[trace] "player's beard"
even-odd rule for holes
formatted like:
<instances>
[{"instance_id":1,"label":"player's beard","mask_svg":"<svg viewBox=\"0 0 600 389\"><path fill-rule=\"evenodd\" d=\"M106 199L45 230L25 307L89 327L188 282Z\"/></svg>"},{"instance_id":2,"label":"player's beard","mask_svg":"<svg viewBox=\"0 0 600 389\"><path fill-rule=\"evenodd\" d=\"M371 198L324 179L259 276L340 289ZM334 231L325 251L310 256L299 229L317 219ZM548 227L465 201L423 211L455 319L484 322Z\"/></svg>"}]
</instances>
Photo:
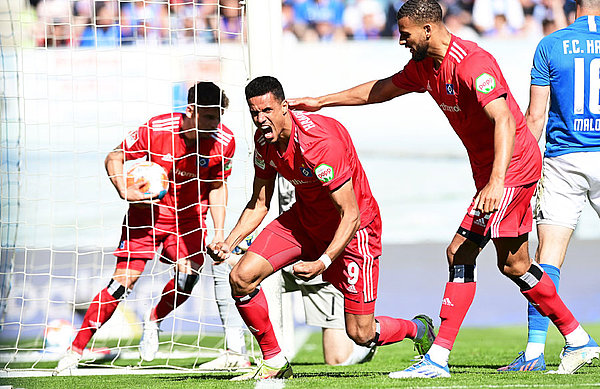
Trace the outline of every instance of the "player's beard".
<instances>
[{"instance_id":1,"label":"player's beard","mask_svg":"<svg viewBox=\"0 0 600 389\"><path fill-rule=\"evenodd\" d=\"M417 62L424 60L427 56L428 48L429 44L426 41L422 44L420 44L415 47L412 55L412 59Z\"/></svg>"}]
</instances>

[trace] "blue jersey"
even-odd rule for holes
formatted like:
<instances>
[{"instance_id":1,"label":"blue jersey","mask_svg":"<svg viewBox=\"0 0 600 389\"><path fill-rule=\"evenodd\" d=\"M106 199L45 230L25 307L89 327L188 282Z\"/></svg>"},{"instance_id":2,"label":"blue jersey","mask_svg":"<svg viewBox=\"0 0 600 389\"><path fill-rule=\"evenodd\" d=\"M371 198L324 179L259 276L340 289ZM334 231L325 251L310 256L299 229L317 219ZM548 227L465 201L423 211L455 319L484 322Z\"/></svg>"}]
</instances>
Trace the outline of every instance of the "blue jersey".
<instances>
[{"instance_id":1,"label":"blue jersey","mask_svg":"<svg viewBox=\"0 0 600 389\"><path fill-rule=\"evenodd\" d=\"M552 157L574 152L600 151L600 16L584 16L578 18L572 25L549 35L541 40L536 50L531 73L531 85L550 86L550 106L546 131L546 147L545 156Z\"/></svg>"}]
</instances>

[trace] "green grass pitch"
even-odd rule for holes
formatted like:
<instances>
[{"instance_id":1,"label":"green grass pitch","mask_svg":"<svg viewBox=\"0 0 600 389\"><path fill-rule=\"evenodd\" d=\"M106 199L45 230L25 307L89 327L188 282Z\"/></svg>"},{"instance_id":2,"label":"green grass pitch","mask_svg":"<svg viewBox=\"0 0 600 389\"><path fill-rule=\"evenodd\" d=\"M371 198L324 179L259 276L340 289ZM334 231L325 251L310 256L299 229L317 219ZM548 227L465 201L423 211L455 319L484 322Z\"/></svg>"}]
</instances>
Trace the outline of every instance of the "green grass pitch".
<instances>
[{"instance_id":1,"label":"green grass pitch","mask_svg":"<svg viewBox=\"0 0 600 389\"><path fill-rule=\"evenodd\" d=\"M372 362L360 365L345 367L331 367L323 364L319 333L314 333L300 351L293 362L294 378L283 382L257 385L253 382L228 382L237 373L202 373L188 372L180 374L27 378L0 378L0 385L11 385L16 388L153 388L233 388L237 387L288 388L394 388L402 387L473 388L486 387L501 388L600 387L600 362L596 359L591 366L584 366L577 374L566 376L549 375L538 372L516 373L496 373L496 368L511 361L525 345L526 331L524 327L480 328L466 328L461 330L450 358L451 378L427 380L420 379L396 380L388 378L388 373L408 367L414 354L411 341L407 340L395 345L381 347ZM546 359L549 369L555 369L559 362L559 353L563 344L562 336L552 327L546 349ZM600 339L600 324L584 326L596 339ZM118 363L136 365L137 361L123 361ZM195 360L189 361L191 367Z\"/></svg>"}]
</instances>

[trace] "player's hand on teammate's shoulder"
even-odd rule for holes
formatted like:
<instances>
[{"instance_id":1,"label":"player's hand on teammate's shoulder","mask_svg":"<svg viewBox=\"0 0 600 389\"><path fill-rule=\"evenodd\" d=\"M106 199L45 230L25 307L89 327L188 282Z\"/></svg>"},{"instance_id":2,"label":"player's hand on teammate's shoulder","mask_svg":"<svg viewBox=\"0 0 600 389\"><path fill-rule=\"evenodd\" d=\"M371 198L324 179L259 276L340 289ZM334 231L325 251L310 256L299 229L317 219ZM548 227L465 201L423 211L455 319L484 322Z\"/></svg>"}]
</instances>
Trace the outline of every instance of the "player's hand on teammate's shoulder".
<instances>
[{"instance_id":1,"label":"player's hand on teammate's shoulder","mask_svg":"<svg viewBox=\"0 0 600 389\"><path fill-rule=\"evenodd\" d=\"M298 98L286 99L291 109L297 110L301 110L311 112L317 111L322 108L318 100L318 99L310 97L301 97L303 98Z\"/></svg>"},{"instance_id":2,"label":"player's hand on teammate's shoulder","mask_svg":"<svg viewBox=\"0 0 600 389\"><path fill-rule=\"evenodd\" d=\"M308 281L316 277L321 274L325 271L325 266L322 261L318 260L313 261L300 261L293 265L293 274L302 280Z\"/></svg>"},{"instance_id":3,"label":"player's hand on teammate's shoulder","mask_svg":"<svg viewBox=\"0 0 600 389\"><path fill-rule=\"evenodd\" d=\"M210 257L216 262L222 262L228 259L231 254L231 250L230 246L226 243L221 241L222 242L213 242L207 246L207 252Z\"/></svg>"}]
</instances>

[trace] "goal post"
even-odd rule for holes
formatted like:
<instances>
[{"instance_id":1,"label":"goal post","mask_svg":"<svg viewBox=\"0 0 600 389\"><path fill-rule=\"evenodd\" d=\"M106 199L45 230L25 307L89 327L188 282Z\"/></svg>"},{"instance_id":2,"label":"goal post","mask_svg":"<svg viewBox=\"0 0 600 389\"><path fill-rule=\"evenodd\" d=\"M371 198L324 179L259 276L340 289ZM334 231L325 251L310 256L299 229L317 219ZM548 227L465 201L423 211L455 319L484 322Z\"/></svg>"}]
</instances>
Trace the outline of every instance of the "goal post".
<instances>
[{"instance_id":1,"label":"goal post","mask_svg":"<svg viewBox=\"0 0 600 389\"><path fill-rule=\"evenodd\" d=\"M195 2L185 0L160 2L106 0L101 3L118 4L116 20L123 37L127 28L134 32L114 46L77 47L83 29L91 28L94 39L99 39L101 27L96 24L99 8L93 9L88 22L68 9L68 15L52 20L39 9L37 20L33 8L21 0L5 0L0 7L1 58L0 177L1 187L0 310L2 321L0 332L0 370L20 369L50 371L68 346L95 294L105 287L114 270L115 259L112 254L118 244L120 228L127 205L119 199L104 170L104 157L133 130L155 115L176 111L186 105L186 89L197 81L213 81L225 90L231 103L222 120L235 134L236 146L232 174L228 181L229 199L225 229L230 231L250 196L253 174L253 125L249 119L243 88L254 74L277 74L279 49L268 48L273 57L265 62L261 51L270 44L254 30L265 26L263 6L271 11L269 36L274 41L281 26L280 11L270 0ZM206 264L191 298L163 321L157 366L190 370L224 350L223 331L217 312L210 272ZM84 357L87 364L115 368L132 365L141 370L150 367L139 362L137 351L144 313L157 301L166 282L173 276L172 268L156 260L150 261L130 296L120 304L115 314L94 336ZM232 10L239 12L239 28L227 28L222 18ZM163 25L155 25L150 12L158 7L168 12ZM129 5L146 12L141 25L132 24ZM250 352L259 353L252 345L250 334L246 335ZM271 312L282 312L275 302ZM176 7L190 7L185 13ZM283 325L275 324L281 334ZM51 0L39 0L42 5Z\"/></svg>"}]
</instances>

